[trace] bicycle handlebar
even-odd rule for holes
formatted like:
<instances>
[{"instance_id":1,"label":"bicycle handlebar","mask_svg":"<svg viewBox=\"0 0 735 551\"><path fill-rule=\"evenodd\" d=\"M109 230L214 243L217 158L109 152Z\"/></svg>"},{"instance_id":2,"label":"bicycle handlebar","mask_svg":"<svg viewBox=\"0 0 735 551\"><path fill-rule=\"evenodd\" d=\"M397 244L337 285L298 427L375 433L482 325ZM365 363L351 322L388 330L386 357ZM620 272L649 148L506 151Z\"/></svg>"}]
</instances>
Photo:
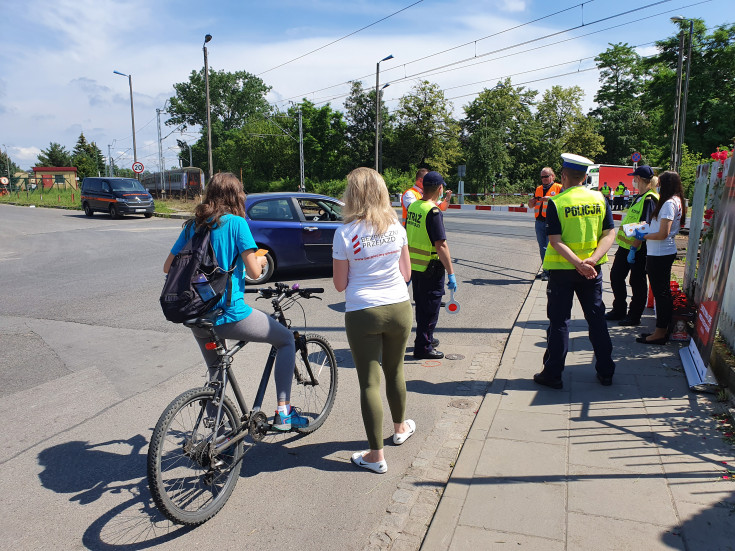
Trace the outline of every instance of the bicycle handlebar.
<instances>
[{"instance_id":1,"label":"bicycle handlebar","mask_svg":"<svg viewBox=\"0 0 735 551\"><path fill-rule=\"evenodd\" d=\"M299 288L297 283L292 287L282 283L276 283L275 287L271 287L250 289L246 288L243 292L248 293L256 293L265 298L271 298L278 295L283 294L287 297L290 297L297 294L304 298L311 298L311 294L317 294L324 293L324 288Z\"/></svg>"}]
</instances>

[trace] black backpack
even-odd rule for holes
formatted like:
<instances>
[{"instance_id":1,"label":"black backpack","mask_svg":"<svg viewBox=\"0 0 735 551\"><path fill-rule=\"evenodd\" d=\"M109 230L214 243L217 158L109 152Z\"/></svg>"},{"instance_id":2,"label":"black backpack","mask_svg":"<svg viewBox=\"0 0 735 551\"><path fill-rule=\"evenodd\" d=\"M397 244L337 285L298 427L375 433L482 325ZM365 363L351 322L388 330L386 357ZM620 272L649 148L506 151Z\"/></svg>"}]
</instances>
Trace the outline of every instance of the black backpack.
<instances>
[{"instance_id":1,"label":"black backpack","mask_svg":"<svg viewBox=\"0 0 735 551\"><path fill-rule=\"evenodd\" d=\"M213 309L226 291L227 293L227 306L231 305L231 277L235 267L237 254L233 260L229 270L222 269L219 265L210 241L211 229L204 225L195 231L192 237L175 257L170 267L160 298L160 302L165 318L171 322L178 323L204 315Z\"/></svg>"}]
</instances>

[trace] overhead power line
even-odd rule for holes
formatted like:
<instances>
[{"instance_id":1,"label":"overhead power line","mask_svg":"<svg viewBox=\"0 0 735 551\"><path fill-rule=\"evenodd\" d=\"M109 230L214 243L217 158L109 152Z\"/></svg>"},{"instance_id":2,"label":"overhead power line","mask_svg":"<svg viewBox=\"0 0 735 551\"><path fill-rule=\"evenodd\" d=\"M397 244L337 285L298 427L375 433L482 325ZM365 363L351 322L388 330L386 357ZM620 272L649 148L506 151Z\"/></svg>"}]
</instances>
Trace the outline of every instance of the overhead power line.
<instances>
[{"instance_id":1,"label":"overhead power line","mask_svg":"<svg viewBox=\"0 0 735 551\"><path fill-rule=\"evenodd\" d=\"M672 0L662 0L653 3L592 21L588 23L584 23L553 33L481 54L408 75L391 81L396 83L415 78L422 75L437 74L443 70L457 70L518 54L541 48L546 48L553 45L573 40L629 24L625 23L556 42L501 56L471 64L467 63L476 59L509 50L527 44L550 38L568 32L626 15L671 1ZM367 75L298 95L275 102L276 104L300 97L304 97L371 77L374 73ZM704 0L677 9L682 9L710 2L712 0ZM414 60L402 65L384 70L388 72L403 66L404 67L419 60ZM448 51L444 51L419 58L421 60L427 59ZM639 21L657 16L668 12L664 11L638 20ZM537 18L534 22L550 17L556 14L550 14L541 18ZM337 95L335 99L347 94ZM475 41L462 44L464 45L470 44ZM460 67L453 66L466 64ZM477 40L482 40L486 37Z\"/></svg>"},{"instance_id":2,"label":"overhead power line","mask_svg":"<svg viewBox=\"0 0 735 551\"><path fill-rule=\"evenodd\" d=\"M330 46L362 31L390 18L418 4L423 2L423 0L418 0L412 4L401 9L385 17L337 39L322 46L276 66L261 72L256 75L258 77L264 74L284 66Z\"/></svg>"}]
</instances>

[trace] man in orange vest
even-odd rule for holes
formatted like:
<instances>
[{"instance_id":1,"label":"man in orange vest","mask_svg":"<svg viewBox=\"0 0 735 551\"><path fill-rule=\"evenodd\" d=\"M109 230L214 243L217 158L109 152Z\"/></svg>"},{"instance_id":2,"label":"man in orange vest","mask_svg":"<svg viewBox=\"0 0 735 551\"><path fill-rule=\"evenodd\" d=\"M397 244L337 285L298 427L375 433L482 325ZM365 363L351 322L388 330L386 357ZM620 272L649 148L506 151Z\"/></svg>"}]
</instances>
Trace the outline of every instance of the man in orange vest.
<instances>
[{"instance_id":1,"label":"man in orange vest","mask_svg":"<svg viewBox=\"0 0 735 551\"><path fill-rule=\"evenodd\" d=\"M554 182L555 176L553 169L549 167L545 167L540 171L541 183L535 190L534 197L529 200L529 206L535 209L535 230L542 263L544 258L549 241L546 230L546 211L548 203L548 198L556 195L562 191L562 185ZM541 275L542 281L548 281L548 273L545 269Z\"/></svg>"},{"instance_id":2,"label":"man in orange vest","mask_svg":"<svg viewBox=\"0 0 735 551\"><path fill-rule=\"evenodd\" d=\"M413 186L404 192L401 197L402 211L402 223L404 227L406 226L407 212L409 206L415 201L423 197L423 177L430 171L425 168L420 168L416 174L414 187ZM452 194L452 190L446 190L446 194L443 200L437 204L441 211L446 211L448 207Z\"/></svg>"}]
</instances>

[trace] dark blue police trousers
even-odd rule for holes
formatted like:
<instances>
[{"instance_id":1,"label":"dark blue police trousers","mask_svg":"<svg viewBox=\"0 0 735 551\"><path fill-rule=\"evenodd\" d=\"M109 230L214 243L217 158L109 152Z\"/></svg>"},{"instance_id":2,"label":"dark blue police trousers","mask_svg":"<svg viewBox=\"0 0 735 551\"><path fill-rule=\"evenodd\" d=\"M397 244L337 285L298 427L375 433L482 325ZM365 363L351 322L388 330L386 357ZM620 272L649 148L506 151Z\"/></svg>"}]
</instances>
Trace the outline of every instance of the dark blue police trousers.
<instances>
[{"instance_id":1,"label":"dark blue police trousers","mask_svg":"<svg viewBox=\"0 0 735 551\"><path fill-rule=\"evenodd\" d=\"M440 275L428 275L424 272L413 271L411 280L416 311L416 334L414 348L414 354L425 354L433 350L431 344L435 328L438 320L442 297L444 293L445 283L444 271L442 270Z\"/></svg>"},{"instance_id":2,"label":"dark blue police trousers","mask_svg":"<svg viewBox=\"0 0 735 551\"><path fill-rule=\"evenodd\" d=\"M602 275L599 265L596 279L587 279L575 270L549 270L549 279L547 289L547 314L550 323L547 332L547 349L544 356L544 375L549 379L560 379L568 350L569 323L575 293L580 303L589 328L589 336L596 358L595 368L601 376L612 376L616 367L612 359L612 345L605 316L605 306L602 300Z\"/></svg>"}]
</instances>

